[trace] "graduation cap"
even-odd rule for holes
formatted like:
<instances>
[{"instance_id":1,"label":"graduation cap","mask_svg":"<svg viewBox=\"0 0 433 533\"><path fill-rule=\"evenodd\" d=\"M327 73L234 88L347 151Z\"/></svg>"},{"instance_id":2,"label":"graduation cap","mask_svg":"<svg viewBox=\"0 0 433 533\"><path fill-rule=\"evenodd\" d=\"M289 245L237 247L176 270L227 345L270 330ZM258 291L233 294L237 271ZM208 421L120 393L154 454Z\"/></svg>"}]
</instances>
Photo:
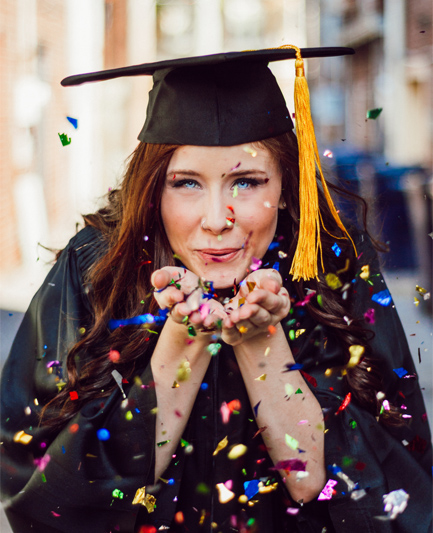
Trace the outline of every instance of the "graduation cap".
<instances>
[{"instance_id":1,"label":"graduation cap","mask_svg":"<svg viewBox=\"0 0 433 533\"><path fill-rule=\"evenodd\" d=\"M355 53L353 49L340 47L300 49L291 45L285 45L280 48L208 55L155 62L71 76L64 79L60 84L67 86L131 76L152 75L154 84L149 96L146 121L138 137L141 142L207 146L229 146L258 141L283 134L293 129L293 124L283 96L276 80L268 67L268 62L295 59L296 76L295 83L295 119L299 150L300 188L300 223L298 243L290 272L295 280L301 278L306 280L318 276L317 255L321 253L320 234L321 219L318 206L318 195L316 181L316 164L319 171L327 200L332 213L339 227L350 237L344 227L332 202L323 176L311 118L308 87L305 79L303 58L337 56Z\"/></svg>"}]
</instances>

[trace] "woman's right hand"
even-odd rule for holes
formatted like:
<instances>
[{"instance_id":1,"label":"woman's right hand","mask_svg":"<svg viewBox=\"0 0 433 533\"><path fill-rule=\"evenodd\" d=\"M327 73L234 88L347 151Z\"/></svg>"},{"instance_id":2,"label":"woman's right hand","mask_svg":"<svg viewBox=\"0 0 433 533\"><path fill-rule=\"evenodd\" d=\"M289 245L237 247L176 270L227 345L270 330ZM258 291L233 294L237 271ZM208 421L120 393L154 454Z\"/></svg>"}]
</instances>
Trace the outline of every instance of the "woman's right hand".
<instances>
[{"instance_id":1,"label":"woman's right hand","mask_svg":"<svg viewBox=\"0 0 433 533\"><path fill-rule=\"evenodd\" d=\"M161 309L170 308L170 318L177 323L181 323L186 322L184 317L188 317L188 325L193 325L197 333L210 333L202 330L204 328L213 331L216 327L218 321L224 320L227 316L223 306L217 300L203 297L204 292L197 275L183 267L165 267L154 272L151 277L151 282L155 289L154 296L158 304Z\"/></svg>"}]
</instances>

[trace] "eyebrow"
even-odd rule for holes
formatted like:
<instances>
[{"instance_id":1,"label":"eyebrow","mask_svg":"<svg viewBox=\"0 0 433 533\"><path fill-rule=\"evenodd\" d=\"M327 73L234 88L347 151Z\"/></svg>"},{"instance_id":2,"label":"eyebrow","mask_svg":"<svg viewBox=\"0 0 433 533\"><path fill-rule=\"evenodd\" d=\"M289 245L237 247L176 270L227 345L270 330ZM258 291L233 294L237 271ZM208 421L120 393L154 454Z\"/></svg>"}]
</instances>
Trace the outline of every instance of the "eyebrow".
<instances>
[{"instance_id":1,"label":"eyebrow","mask_svg":"<svg viewBox=\"0 0 433 533\"><path fill-rule=\"evenodd\" d=\"M235 177L239 177L252 174L257 174L262 175L267 177L269 175L264 171L256 169L247 169L243 170L230 171L227 173L222 175L221 177L230 176ZM173 170L167 173L167 178L177 175L200 177L201 175L200 173L193 170L179 169L177 170Z\"/></svg>"}]
</instances>

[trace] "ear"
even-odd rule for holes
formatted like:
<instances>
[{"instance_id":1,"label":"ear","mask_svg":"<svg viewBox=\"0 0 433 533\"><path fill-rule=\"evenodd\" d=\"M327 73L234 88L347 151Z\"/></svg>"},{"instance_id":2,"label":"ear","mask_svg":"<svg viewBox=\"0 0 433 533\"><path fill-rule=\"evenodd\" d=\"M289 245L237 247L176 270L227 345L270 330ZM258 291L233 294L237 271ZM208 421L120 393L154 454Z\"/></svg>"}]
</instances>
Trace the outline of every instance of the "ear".
<instances>
[{"instance_id":1,"label":"ear","mask_svg":"<svg viewBox=\"0 0 433 533\"><path fill-rule=\"evenodd\" d=\"M283 195L281 195L279 200L278 207L280 209L286 209L287 207L287 205L284 199Z\"/></svg>"}]
</instances>

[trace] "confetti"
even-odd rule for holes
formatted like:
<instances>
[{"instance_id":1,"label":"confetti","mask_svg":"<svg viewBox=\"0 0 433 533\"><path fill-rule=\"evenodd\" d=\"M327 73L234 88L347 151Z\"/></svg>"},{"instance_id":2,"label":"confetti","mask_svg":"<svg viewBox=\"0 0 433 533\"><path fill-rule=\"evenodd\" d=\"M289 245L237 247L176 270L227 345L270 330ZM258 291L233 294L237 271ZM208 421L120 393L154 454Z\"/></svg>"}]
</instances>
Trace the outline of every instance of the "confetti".
<instances>
[{"instance_id":1,"label":"confetti","mask_svg":"<svg viewBox=\"0 0 433 533\"><path fill-rule=\"evenodd\" d=\"M238 185L235 185L234 188L232 197L235 198L238 196Z\"/></svg>"},{"instance_id":2,"label":"confetti","mask_svg":"<svg viewBox=\"0 0 433 533\"><path fill-rule=\"evenodd\" d=\"M75 130L76 129L78 128L78 120L69 116L66 116L67 120L71 123Z\"/></svg>"},{"instance_id":3,"label":"confetti","mask_svg":"<svg viewBox=\"0 0 433 533\"><path fill-rule=\"evenodd\" d=\"M294 390L293 386L291 384L287 383L286 385L285 383L285 390L286 396L290 397L293 394Z\"/></svg>"},{"instance_id":4,"label":"confetti","mask_svg":"<svg viewBox=\"0 0 433 533\"><path fill-rule=\"evenodd\" d=\"M287 253L286 253L282 251L278 251L278 255L280 259L283 259L287 257Z\"/></svg>"},{"instance_id":5,"label":"confetti","mask_svg":"<svg viewBox=\"0 0 433 533\"><path fill-rule=\"evenodd\" d=\"M250 481L245 481L243 485L244 485L244 490L246 497L247 495L248 500L252 499L259 491L259 480L252 480Z\"/></svg>"},{"instance_id":6,"label":"confetti","mask_svg":"<svg viewBox=\"0 0 433 533\"><path fill-rule=\"evenodd\" d=\"M206 349L213 356L217 355L221 349L222 345L219 343L212 343L208 345Z\"/></svg>"},{"instance_id":7,"label":"confetti","mask_svg":"<svg viewBox=\"0 0 433 533\"><path fill-rule=\"evenodd\" d=\"M337 257L339 257L341 253L341 249L338 245L337 243L334 243L332 247L332 249Z\"/></svg>"},{"instance_id":8,"label":"confetti","mask_svg":"<svg viewBox=\"0 0 433 533\"><path fill-rule=\"evenodd\" d=\"M375 311L373 308L369 308L364 314L364 321L370 324L374 324L375 322Z\"/></svg>"},{"instance_id":9,"label":"confetti","mask_svg":"<svg viewBox=\"0 0 433 533\"><path fill-rule=\"evenodd\" d=\"M364 346L360 345L353 345L349 347L350 357L350 359L347 365L347 368L352 368L358 365L365 350Z\"/></svg>"},{"instance_id":10,"label":"confetti","mask_svg":"<svg viewBox=\"0 0 433 533\"><path fill-rule=\"evenodd\" d=\"M297 338L304 333L305 333L306 329L299 329L295 331L295 338Z\"/></svg>"},{"instance_id":11,"label":"confetti","mask_svg":"<svg viewBox=\"0 0 433 533\"><path fill-rule=\"evenodd\" d=\"M78 395L77 391L71 391L69 392L70 398L73 402L74 401L78 399Z\"/></svg>"},{"instance_id":12,"label":"confetti","mask_svg":"<svg viewBox=\"0 0 433 533\"><path fill-rule=\"evenodd\" d=\"M349 404L351 400L351 392L349 392L345 397L342 403L339 407L335 414L336 415L337 415L345 409Z\"/></svg>"},{"instance_id":13,"label":"confetti","mask_svg":"<svg viewBox=\"0 0 433 533\"><path fill-rule=\"evenodd\" d=\"M227 455L228 459L233 460L234 460L240 457L246 453L248 448L244 445L243 444L239 444L234 446L233 446Z\"/></svg>"},{"instance_id":14,"label":"confetti","mask_svg":"<svg viewBox=\"0 0 433 533\"><path fill-rule=\"evenodd\" d=\"M258 270L261 266L262 265L262 261L261 260L254 257L252 259L252 265L251 263L250 268L253 272L254 271Z\"/></svg>"},{"instance_id":15,"label":"confetti","mask_svg":"<svg viewBox=\"0 0 433 533\"><path fill-rule=\"evenodd\" d=\"M335 480L331 479L329 479L319 495L317 499L320 501L323 500L329 500L332 498L334 491L333 487L339 483Z\"/></svg>"},{"instance_id":16,"label":"confetti","mask_svg":"<svg viewBox=\"0 0 433 533\"><path fill-rule=\"evenodd\" d=\"M186 360L183 360L180 364L178 368L176 373L176 377L177 381L181 382L186 381L189 379L191 372L190 362Z\"/></svg>"},{"instance_id":17,"label":"confetti","mask_svg":"<svg viewBox=\"0 0 433 533\"><path fill-rule=\"evenodd\" d=\"M271 349L272 348L268 347L265 349L264 355L266 358L269 354Z\"/></svg>"},{"instance_id":18,"label":"confetti","mask_svg":"<svg viewBox=\"0 0 433 533\"><path fill-rule=\"evenodd\" d=\"M116 350L110 350L109 355L109 359L114 363L118 362L120 358L120 353Z\"/></svg>"},{"instance_id":19,"label":"confetti","mask_svg":"<svg viewBox=\"0 0 433 533\"><path fill-rule=\"evenodd\" d=\"M333 158L333 152L331 150L327 149L328 150L325 150L323 154L324 156L329 158Z\"/></svg>"},{"instance_id":20,"label":"confetti","mask_svg":"<svg viewBox=\"0 0 433 533\"><path fill-rule=\"evenodd\" d=\"M70 144L71 143L71 139L70 137L69 139L65 133L62 134L58 133L60 139L63 146L66 146Z\"/></svg>"},{"instance_id":21,"label":"confetti","mask_svg":"<svg viewBox=\"0 0 433 533\"><path fill-rule=\"evenodd\" d=\"M14 442L18 442L25 445L29 444L33 438L33 436L25 433L24 431L20 431L16 433L15 433L13 438Z\"/></svg>"},{"instance_id":22,"label":"confetti","mask_svg":"<svg viewBox=\"0 0 433 533\"><path fill-rule=\"evenodd\" d=\"M267 374L263 374L258 377L254 379L257 381L265 381L266 379Z\"/></svg>"},{"instance_id":23,"label":"confetti","mask_svg":"<svg viewBox=\"0 0 433 533\"><path fill-rule=\"evenodd\" d=\"M226 424L228 423L232 412L225 401L221 404L220 411L223 423Z\"/></svg>"},{"instance_id":24,"label":"confetti","mask_svg":"<svg viewBox=\"0 0 433 533\"><path fill-rule=\"evenodd\" d=\"M227 488L224 484L225 483L218 483L216 486L217 489L219 494L219 502L223 504L228 502L234 498L235 494Z\"/></svg>"},{"instance_id":25,"label":"confetti","mask_svg":"<svg viewBox=\"0 0 433 533\"><path fill-rule=\"evenodd\" d=\"M251 147L250 146L247 146L243 147L243 150L248 153L253 157L256 157L257 155L257 151Z\"/></svg>"},{"instance_id":26,"label":"confetti","mask_svg":"<svg viewBox=\"0 0 433 533\"><path fill-rule=\"evenodd\" d=\"M261 399L254 407L254 409L253 407L255 417L257 417L258 409L261 402Z\"/></svg>"},{"instance_id":27,"label":"confetti","mask_svg":"<svg viewBox=\"0 0 433 533\"><path fill-rule=\"evenodd\" d=\"M399 368L393 370L397 375L400 379L401 378L407 374L409 372L402 367Z\"/></svg>"},{"instance_id":28,"label":"confetti","mask_svg":"<svg viewBox=\"0 0 433 533\"><path fill-rule=\"evenodd\" d=\"M382 306L389 306L392 300L391 295L388 289L384 290L379 292L375 294L371 297L372 300Z\"/></svg>"},{"instance_id":29,"label":"confetti","mask_svg":"<svg viewBox=\"0 0 433 533\"><path fill-rule=\"evenodd\" d=\"M247 333L248 329L248 328L244 326L240 326L238 329L239 333L243 334L246 333Z\"/></svg>"},{"instance_id":30,"label":"confetti","mask_svg":"<svg viewBox=\"0 0 433 533\"><path fill-rule=\"evenodd\" d=\"M409 498L409 494L402 489L398 489L391 492L387 494L383 495L384 511L388 513L387 517L389 520L393 520L406 509Z\"/></svg>"},{"instance_id":31,"label":"confetti","mask_svg":"<svg viewBox=\"0 0 433 533\"><path fill-rule=\"evenodd\" d=\"M366 281L370 276L369 265L365 265L361 267L361 272L359 275L362 279Z\"/></svg>"},{"instance_id":32,"label":"confetti","mask_svg":"<svg viewBox=\"0 0 433 533\"><path fill-rule=\"evenodd\" d=\"M232 171L240 167L241 163L240 161L238 164L230 169L230 171Z\"/></svg>"},{"instance_id":33,"label":"confetti","mask_svg":"<svg viewBox=\"0 0 433 533\"><path fill-rule=\"evenodd\" d=\"M288 460L278 461L273 469L274 470L284 470L288 472L291 471L305 471L306 469L307 462L300 461L299 459L290 459Z\"/></svg>"},{"instance_id":34,"label":"confetti","mask_svg":"<svg viewBox=\"0 0 433 533\"><path fill-rule=\"evenodd\" d=\"M420 300L416 297L414 297L414 303L417 308L420 302Z\"/></svg>"},{"instance_id":35,"label":"confetti","mask_svg":"<svg viewBox=\"0 0 433 533\"><path fill-rule=\"evenodd\" d=\"M226 436L219 442L216 448L213 453L213 456L215 456L223 449L228 445L228 437Z\"/></svg>"},{"instance_id":36,"label":"confetti","mask_svg":"<svg viewBox=\"0 0 433 533\"><path fill-rule=\"evenodd\" d=\"M124 497L124 493L119 489L114 489L112 493L112 497L114 498L123 499Z\"/></svg>"},{"instance_id":37,"label":"confetti","mask_svg":"<svg viewBox=\"0 0 433 533\"><path fill-rule=\"evenodd\" d=\"M171 442L170 438L169 440L161 441L156 444L158 445L156 446L161 447L166 444L170 442Z\"/></svg>"},{"instance_id":38,"label":"confetti","mask_svg":"<svg viewBox=\"0 0 433 533\"><path fill-rule=\"evenodd\" d=\"M381 113L383 109L384 108L375 108L367 111L366 115L366 119L370 119L374 120L378 118Z\"/></svg>"},{"instance_id":39,"label":"confetti","mask_svg":"<svg viewBox=\"0 0 433 533\"><path fill-rule=\"evenodd\" d=\"M294 450L295 450L298 448L298 444L299 444L297 440L287 434L285 434L285 442L287 446Z\"/></svg>"},{"instance_id":40,"label":"confetti","mask_svg":"<svg viewBox=\"0 0 433 533\"><path fill-rule=\"evenodd\" d=\"M133 506L139 504L145 507L149 513L153 512L155 507L156 499L153 495L146 494L146 487L138 488L132 502ZM140 529L140 533L144 533ZM149 526L153 528L155 526ZM154 532L156 533L156 527ZM149 533L152 531L149 529Z\"/></svg>"},{"instance_id":41,"label":"confetti","mask_svg":"<svg viewBox=\"0 0 433 533\"><path fill-rule=\"evenodd\" d=\"M126 397L122 384L123 379L121 374L116 370L114 370L110 373L112 374L114 380L115 380L121 391L124 399L126 399Z\"/></svg>"},{"instance_id":42,"label":"confetti","mask_svg":"<svg viewBox=\"0 0 433 533\"><path fill-rule=\"evenodd\" d=\"M296 394L303 394L302 390L299 388L298 388L295 393Z\"/></svg>"},{"instance_id":43,"label":"confetti","mask_svg":"<svg viewBox=\"0 0 433 533\"><path fill-rule=\"evenodd\" d=\"M269 325L268 328L267 328L270 335L274 335L276 333L277 329L275 326L271 325Z\"/></svg>"},{"instance_id":44,"label":"confetti","mask_svg":"<svg viewBox=\"0 0 433 533\"><path fill-rule=\"evenodd\" d=\"M333 290L335 290L339 288L343 285L337 275L332 273L328 273L325 278L325 280L328 286Z\"/></svg>"}]
</instances>

